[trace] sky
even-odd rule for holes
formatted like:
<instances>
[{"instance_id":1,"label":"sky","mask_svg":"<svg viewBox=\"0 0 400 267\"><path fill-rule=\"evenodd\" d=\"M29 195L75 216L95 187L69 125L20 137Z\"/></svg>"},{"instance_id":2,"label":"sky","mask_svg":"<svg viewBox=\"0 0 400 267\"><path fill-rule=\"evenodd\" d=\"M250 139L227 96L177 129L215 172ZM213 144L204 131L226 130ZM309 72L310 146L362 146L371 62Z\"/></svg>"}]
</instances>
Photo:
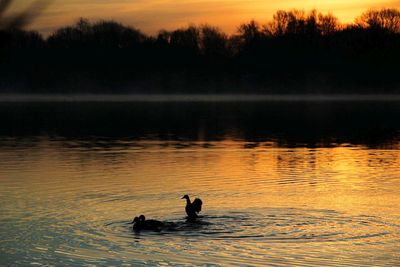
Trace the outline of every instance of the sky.
<instances>
[{"instance_id":1,"label":"sky","mask_svg":"<svg viewBox=\"0 0 400 267\"><path fill-rule=\"evenodd\" d=\"M49 6L32 23L29 28L38 30L45 34L49 34L56 28L74 23L80 16L91 20L112 19L140 29L149 34L155 34L161 29L170 30L194 24L208 24L216 26L227 33L231 34L235 32L240 24L254 19L262 23L269 21L277 10L302 9L307 11L313 9L326 13L330 12L336 16L344 23L350 23L363 12L370 8L376 8L389 7L400 8L400 0L278 0L182 0L178 1L166 0L53 0ZM20 10L32 3L32 0L17 0L10 9L9 13Z\"/></svg>"}]
</instances>

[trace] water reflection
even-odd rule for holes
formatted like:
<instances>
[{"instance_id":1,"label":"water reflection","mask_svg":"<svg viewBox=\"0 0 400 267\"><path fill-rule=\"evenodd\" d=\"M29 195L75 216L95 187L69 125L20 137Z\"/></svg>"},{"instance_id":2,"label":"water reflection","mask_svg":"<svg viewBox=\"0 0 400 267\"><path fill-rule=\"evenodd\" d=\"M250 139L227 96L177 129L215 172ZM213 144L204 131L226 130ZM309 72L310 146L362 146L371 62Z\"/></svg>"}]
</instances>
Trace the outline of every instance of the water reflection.
<instances>
[{"instance_id":1,"label":"water reflection","mask_svg":"<svg viewBox=\"0 0 400 267\"><path fill-rule=\"evenodd\" d=\"M317 103L276 103L272 102L240 103L98 103L0 103L0 117L2 124L0 136L27 137L46 135L55 138L92 139L92 143L83 142L82 145L91 145L97 141L99 146L109 144L115 137L119 140L145 139L150 140L165 140L176 141L175 146L188 145L178 141L215 141L227 139L246 140L253 143L245 144L250 148L258 142L272 141L279 146L291 146L296 147L300 145L311 147L330 146L346 143L368 145L372 147L381 146L390 146L398 143L400 124L398 118L400 107L397 102L369 102L353 103L349 102Z\"/></svg>"},{"instance_id":2,"label":"water reflection","mask_svg":"<svg viewBox=\"0 0 400 267\"><path fill-rule=\"evenodd\" d=\"M259 106L248 114L242 107L230 106L210 119L201 107L178 107L174 116L142 107L114 107L111 113L101 110L100 106L68 112L74 106L54 107L52 114L42 118L43 107L6 107L13 120L1 112L5 127L0 129L0 236L0 266L33 264L56 265L204 265L212 263L218 265L341 266L360 266L364 265L395 266L400 265L400 203L400 159L397 121L384 113L399 111L397 106L384 106L366 119L360 122L344 108L338 108L325 126L310 123L305 115L293 126L285 124L295 120L291 116L300 110L295 108L286 115L272 112L283 109ZM174 222L178 227L166 231L134 233L128 222L139 213L158 220ZM204 201L199 225L185 223L184 204L180 198L185 193ZM153 114L144 121L147 112ZM184 119L178 118L182 111Z\"/></svg>"},{"instance_id":3,"label":"water reflection","mask_svg":"<svg viewBox=\"0 0 400 267\"><path fill-rule=\"evenodd\" d=\"M34 139L35 145L24 145L19 138L2 140L0 170L1 234L7 237L1 242L2 264L8 265L14 261L23 266L32 262L54 264L131 264L136 265L229 263L235 265L250 263L254 265L276 264L283 265L360 265L373 263L379 265L394 265L398 263L400 203L398 194L400 157L397 149L370 149L366 146L348 146L309 148L282 148L270 142L224 141L204 141L116 140L109 142L97 140L51 139L44 137ZM145 214L150 218L175 222L179 227L172 231L134 234L127 224L135 214ZM205 200L201 225L185 225L184 206L179 197L188 192ZM341 262L334 260L343 257Z\"/></svg>"}]
</instances>

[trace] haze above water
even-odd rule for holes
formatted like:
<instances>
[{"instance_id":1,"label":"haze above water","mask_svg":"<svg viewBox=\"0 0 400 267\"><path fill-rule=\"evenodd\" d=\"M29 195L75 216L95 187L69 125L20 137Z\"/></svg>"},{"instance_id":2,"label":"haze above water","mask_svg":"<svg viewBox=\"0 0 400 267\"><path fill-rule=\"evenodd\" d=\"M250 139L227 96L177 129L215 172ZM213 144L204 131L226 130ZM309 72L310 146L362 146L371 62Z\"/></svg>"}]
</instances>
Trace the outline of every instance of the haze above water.
<instances>
[{"instance_id":1,"label":"haze above water","mask_svg":"<svg viewBox=\"0 0 400 267\"><path fill-rule=\"evenodd\" d=\"M398 102L367 102L355 103L337 101L333 103L306 102L288 103L261 102L253 103L39 103L0 103L0 207L0 266L50 265L130 265L134 266L149 265L183 266L194 265L279 266L396 266L400 264L400 152L400 106ZM127 223L140 213L152 218L179 223L177 229L155 233L133 233ZM186 193L203 199L203 215L198 224L185 223L184 201L179 198Z\"/></svg>"}]
</instances>

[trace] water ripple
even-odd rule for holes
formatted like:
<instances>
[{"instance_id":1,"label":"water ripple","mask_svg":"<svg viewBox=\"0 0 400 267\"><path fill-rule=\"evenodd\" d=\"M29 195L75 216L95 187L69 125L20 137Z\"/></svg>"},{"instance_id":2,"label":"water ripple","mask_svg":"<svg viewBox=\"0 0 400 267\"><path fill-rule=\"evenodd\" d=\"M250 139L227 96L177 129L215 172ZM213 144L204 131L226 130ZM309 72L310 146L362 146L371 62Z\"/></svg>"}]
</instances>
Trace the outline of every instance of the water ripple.
<instances>
[{"instance_id":1,"label":"water ripple","mask_svg":"<svg viewBox=\"0 0 400 267\"><path fill-rule=\"evenodd\" d=\"M314 148L298 147L282 148L267 142L248 142L232 140L199 142L135 140L85 140L37 138L33 141L4 139L0 157L0 242L0 266L51 265L79 266L84 265L182 266L195 265L223 266L227 265L248 266L399 266L400 236L400 201L398 190L400 183L400 160L398 149L372 149L363 146L341 145ZM149 218L174 222L178 226L158 233L148 232L134 233L127 223L140 213ZM184 217L184 203L180 198L184 193L204 200L202 216L197 224L186 223Z\"/></svg>"}]
</instances>

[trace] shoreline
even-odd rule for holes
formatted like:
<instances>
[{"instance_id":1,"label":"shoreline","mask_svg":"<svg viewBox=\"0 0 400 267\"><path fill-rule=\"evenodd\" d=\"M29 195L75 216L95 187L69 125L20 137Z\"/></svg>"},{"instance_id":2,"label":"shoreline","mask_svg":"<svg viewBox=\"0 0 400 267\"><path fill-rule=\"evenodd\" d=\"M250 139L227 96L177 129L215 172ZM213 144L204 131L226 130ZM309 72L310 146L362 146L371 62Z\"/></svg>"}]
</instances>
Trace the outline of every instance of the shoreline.
<instances>
[{"instance_id":1,"label":"shoreline","mask_svg":"<svg viewBox=\"0 0 400 267\"><path fill-rule=\"evenodd\" d=\"M311 94L0 94L0 103L58 102L400 102L400 94Z\"/></svg>"}]
</instances>

